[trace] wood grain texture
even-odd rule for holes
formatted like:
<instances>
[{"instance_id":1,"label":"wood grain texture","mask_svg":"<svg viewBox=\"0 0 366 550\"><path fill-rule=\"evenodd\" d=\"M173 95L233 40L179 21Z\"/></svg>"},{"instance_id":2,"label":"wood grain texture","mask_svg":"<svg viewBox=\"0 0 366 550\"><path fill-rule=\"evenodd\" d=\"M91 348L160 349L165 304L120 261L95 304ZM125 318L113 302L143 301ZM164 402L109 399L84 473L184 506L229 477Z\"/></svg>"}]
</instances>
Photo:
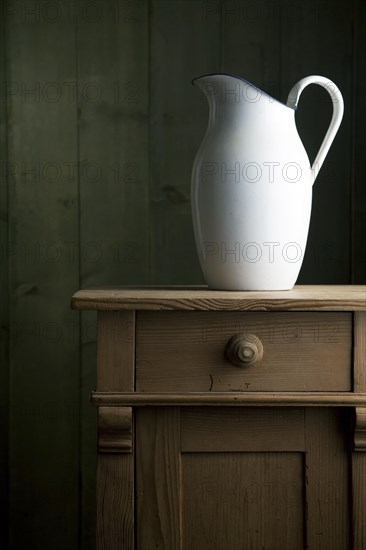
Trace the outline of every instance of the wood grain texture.
<instances>
[{"instance_id":1,"label":"wood grain texture","mask_svg":"<svg viewBox=\"0 0 366 550\"><path fill-rule=\"evenodd\" d=\"M97 439L97 409L90 407L90 393L97 385L97 313L93 311L81 311L80 322L80 389L80 473L81 483L80 506L80 550L95 550L96 541L95 532L96 505Z\"/></svg>"},{"instance_id":2,"label":"wood grain texture","mask_svg":"<svg viewBox=\"0 0 366 550\"><path fill-rule=\"evenodd\" d=\"M353 363L354 379L353 381L354 391L362 392L366 392L366 367L365 363L366 351L366 312L356 312L354 315L354 348L353 355L354 359Z\"/></svg>"},{"instance_id":3,"label":"wood grain texture","mask_svg":"<svg viewBox=\"0 0 366 550\"><path fill-rule=\"evenodd\" d=\"M242 451L251 452L303 451L305 450L304 409L293 408L289 409L269 408L242 408L234 409L212 408L207 409L199 408L181 408L181 452L237 452Z\"/></svg>"},{"instance_id":4,"label":"wood grain texture","mask_svg":"<svg viewBox=\"0 0 366 550\"><path fill-rule=\"evenodd\" d=\"M9 548L76 550L79 546L79 353L76 320L68 306L69 296L80 284L78 262L71 252L78 241L78 177L69 177L68 164L77 165L77 111L75 103L69 100L68 85L77 81L74 23L70 18L59 16L64 10L63 0L55 0L47 16L43 15L49 6L45 0L39 2L1 3L1 14L7 27L7 81L14 93L7 95L8 139L8 155L5 176L8 182L9 232L8 236L11 249L6 250L9 260L9 285L8 290L10 310L9 325L10 342L9 413L9 518Z\"/></svg>"},{"instance_id":5,"label":"wood grain texture","mask_svg":"<svg viewBox=\"0 0 366 550\"><path fill-rule=\"evenodd\" d=\"M134 502L134 469L132 455L104 454L99 456L98 461L97 490L98 503L97 510L97 550L134 550L134 516L133 512Z\"/></svg>"},{"instance_id":6,"label":"wood grain texture","mask_svg":"<svg viewBox=\"0 0 366 550\"><path fill-rule=\"evenodd\" d=\"M303 458L301 453L277 452L262 453L258 452L208 453L182 453L183 527L183 543L182 550L235 550L267 548L273 550L285 549L304 550Z\"/></svg>"},{"instance_id":7,"label":"wood grain texture","mask_svg":"<svg viewBox=\"0 0 366 550\"><path fill-rule=\"evenodd\" d=\"M119 453L132 452L132 430L133 426L132 421L132 407L98 407L98 453Z\"/></svg>"},{"instance_id":8,"label":"wood grain texture","mask_svg":"<svg viewBox=\"0 0 366 550\"><path fill-rule=\"evenodd\" d=\"M98 312L98 336L97 359L98 364L97 381L97 388L101 391L133 391L134 387L134 367L135 345L135 317L134 312Z\"/></svg>"},{"instance_id":9,"label":"wood grain texture","mask_svg":"<svg viewBox=\"0 0 366 550\"><path fill-rule=\"evenodd\" d=\"M366 452L354 452L352 456L352 526L353 550L364 550L366 547Z\"/></svg>"},{"instance_id":10,"label":"wood grain texture","mask_svg":"<svg viewBox=\"0 0 366 550\"><path fill-rule=\"evenodd\" d=\"M248 332L239 333L232 337L228 343L225 352L230 361L236 366L243 368L253 365L256 363L260 362L263 356L263 346L261 340L255 335Z\"/></svg>"},{"instance_id":11,"label":"wood grain texture","mask_svg":"<svg viewBox=\"0 0 366 550\"><path fill-rule=\"evenodd\" d=\"M355 416L354 439L354 450L364 452L366 451L366 407L355 407Z\"/></svg>"},{"instance_id":12,"label":"wood grain texture","mask_svg":"<svg viewBox=\"0 0 366 550\"><path fill-rule=\"evenodd\" d=\"M10 213L8 204L9 186L8 179L3 173L0 178L0 247L2 254L0 265L0 297L1 301L0 314L0 440L0 508L2 512L0 516L0 546L8 548L9 502L8 486L9 474L9 465L8 461L9 453L9 333L8 329L9 319L9 266L8 249L8 226ZM7 160L7 134L9 130L7 123L7 101L4 97L0 103L0 166L6 166ZM0 17L0 84L7 81L6 53L7 31L5 17Z\"/></svg>"},{"instance_id":13,"label":"wood grain texture","mask_svg":"<svg viewBox=\"0 0 366 550\"><path fill-rule=\"evenodd\" d=\"M73 295L71 304L74 309L114 310L119 309L144 310L183 310L222 311L290 311L366 311L366 285L299 285L288 291L277 291L265 292L259 291L241 292L208 290L206 286L196 287L115 287L103 287L80 290Z\"/></svg>"},{"instance_id":14,"label":"wood grain texture","mask_svg":"<svg viewBox=\"0 0 366 550\"><path fill-rule=\"evenodd\" d=\"M355 452L352 453L352 518L353 550L363 549L366 548L366 440L365 436L366 430L366 424L365 420L366 412L366 407L356 408L355 414L354 433ZM354 314L354 391L362 392L366 396L366 315L362 312Z\"/></svg>"},{"instance_id":15,"label":"wood grain texture","mask_svg":"<svg viewBox=\"0 0 366 550\"><path fill-rule=\"evenodd\" d=\"M141 550L181 550L181 480L179 408L172 408L146 409L136 411L136 461L137 535L137 547Z\"/></svg>"},{"instance_id":16,"label":"wood grain texture","mask_svg":"<svg viewBox=\"0 0 366 550\"><path fill-rule=\"evenodd\" d=\"M134 537L134 454L98 454L97 473L97 511L96 544L97 550L133 550L135 546ZM134 312L100 312L98 316L98 347L97 370L97 388L106 391L112 391L117 388L121 391L134 391Z\"/></svg>"},{"instance_id":17,"label":"wood grain texture","mask_svg":"<svg viewBox=\"0 0 366 550\"><path fill-rule=\"evenodd\" d=\"M274 5L264 3L248 5L247 0L223 0L221 15L221 71L243 77L274 97L279 99L281 91L281 41L282 30L281 12L286 10L286 4L281 7L281 3ZM271 48L264 47L265 43L271 43ZM212 16L207 5L208 17Z\"/></svg>"},{"instance_id":18,"label":"wood grain texture","mask_svg":"<svg viewBox=\"0 0 366 550\"><path fill-rule=\"evenodd\" d=\"M340 411L336 409L316 409L310 408L305 410L306 450L306 492L307 514L307 546L313 550L348 550L351 546L351 524L350 519L351 489L349 485L349 475L350 461L349 452L350 438L349 411ZM354 550L361 550L363 547L355 547Z\"/></svg>"},{"instance_id":19,"label":"wood grain texture","mask_svg":"<svg viewBox=\"0 0 366 550\"><path fill-rule=\"evenodd\" d=\"M191 172L194 158L207 127L208 115L205 97L191 84L192 79L200 75L220 71L220 2L208 7L211 12L209 18L205 18L206 3L183 0L151 0L150 43L150 153L151 157L150 202L151 268L150 282L154 284L175 284L204 282L194 242L190 200Z\"/></svg>"},{"instance_id":20,"label":"wood grain texture","mask_svg":"<svg viewBox=\"0 0 366 550\"><path fill-rule=\"evenodd\" d=\"M137 406L141 407L152 406L215 406L219 405L230 406L282 406L339 407L366 406L366 393L340 392L325 393L321 392L282 392L273 393L267 392L199 392L175 393L170 392L156 393L134 392L120 393L106 392L92 392L91 400L95 405L112 406Z\"/></svg>"},{"instance_id":21,"label":"wood grain texture","mask_svg":"<svg viewBox=\"0 0 366 550\"><path fill-rule=\"evenodd\" d=\"M171 392L202 391L347 391L351 391L352 314L348 312L259 312L137 312L136 389L143 392L167 391ZM227 345L233 336L242 332L250 332L259 338L263 346L263 357L259 363L240 369L230 361L226 354Z\"/></svg>"}]
</instances>

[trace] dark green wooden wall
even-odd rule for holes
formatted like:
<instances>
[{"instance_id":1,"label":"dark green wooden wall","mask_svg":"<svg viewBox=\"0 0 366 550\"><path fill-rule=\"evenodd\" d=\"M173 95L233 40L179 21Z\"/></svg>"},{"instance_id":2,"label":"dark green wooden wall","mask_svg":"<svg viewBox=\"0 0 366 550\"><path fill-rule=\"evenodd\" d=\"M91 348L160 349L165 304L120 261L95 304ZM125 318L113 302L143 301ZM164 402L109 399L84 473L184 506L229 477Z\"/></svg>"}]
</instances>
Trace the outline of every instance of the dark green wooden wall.
<instances>
[{"instance_id":1,"label":"dark green wooden wall","mask_svg":"<svg viewBox=\"0 0 366 550\"><path fill-rule=\"evenodd\" d=\"M207 108L190 79L205 73L230 72L243 76L284 102L291 87L298 79L315 73L329 77L339 85L345 100L345 119L314 188L313 211L307 252L299 283L365 283L365 237L366 233L364 128L366 121L365 37L366 15L365 1L212 0L53 1L11 0L1 2L1 74L0 133L1 155L0 222L1 267L0 414L1 437L0 502L9 513L1 516L2 547L20 550L89 550L93 548L95 459L95 415L87 399L95 384L96 318L93 313L80 315L69 308L70 296L79 288L94 285L203 283L193 240L190 209L190 173L193 159L207 125ZM315 156L332 114L328 95L318 87L309 87L303 94L297 117L299 130L312 160Z\"/></svg>"}]
</instances>

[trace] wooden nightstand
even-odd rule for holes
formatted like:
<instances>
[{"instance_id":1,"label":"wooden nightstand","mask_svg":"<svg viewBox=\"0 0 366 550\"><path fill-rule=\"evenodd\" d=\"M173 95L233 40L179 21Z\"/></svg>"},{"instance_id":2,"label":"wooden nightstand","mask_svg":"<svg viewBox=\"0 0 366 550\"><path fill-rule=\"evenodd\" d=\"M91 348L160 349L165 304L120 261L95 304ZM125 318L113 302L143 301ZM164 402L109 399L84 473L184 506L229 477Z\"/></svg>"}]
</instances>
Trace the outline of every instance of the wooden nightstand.
<instances>
[{"instance_id":1,"label":"wooden nightstand","mask_svg":"<svg viewBox=\"0 0 366 550\"><path fill-rule=\"evenodd\" d=\"M74 309L98 309L98 359L97 390L90 399L98 406L97 550L298 550L366 550L366 286L297 286L293 291L271 292L234 292L210 291L202 287L101 288L76 292L72 300Z\"/></svg>"}]
</instances>

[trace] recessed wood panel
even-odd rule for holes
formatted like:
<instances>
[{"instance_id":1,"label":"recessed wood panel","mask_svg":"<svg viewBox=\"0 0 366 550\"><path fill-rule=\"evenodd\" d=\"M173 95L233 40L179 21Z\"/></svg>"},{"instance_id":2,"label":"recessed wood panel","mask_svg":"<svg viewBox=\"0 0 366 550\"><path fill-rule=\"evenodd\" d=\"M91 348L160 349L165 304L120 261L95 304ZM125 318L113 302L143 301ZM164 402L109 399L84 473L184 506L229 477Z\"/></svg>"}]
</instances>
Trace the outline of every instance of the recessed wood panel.
<instances>
[{"instance_id":1,"label":"recessed wood panel","mask_svg":"<svg viewBox=\"0 0 366 550\"><path fill-rule=\"evenodd\" d=\"M351 379L352 314L347 312L259 312L137 312L137 322L136 387L138 391L295 391L351 391ZM263 345L264 351L262 360L252 366L241 368L233 365L225 355L226 346L233 335L247 331L259 337Z\"/></svg>"},{"instance_id":2,"label":"recessed wood panel","mask_svg":"<svg viewBox=\"0 0 366 550\"><path fill-rule=\"evenodd\" d=\"M306 463L307 539L308 547L312 550L348 550L352 547L350 531L351 517L351 493L350 489L351 471L351 458L350 453L351 433L350 412L337 409L318 409L310 408L305 411ZM353 550L363 550L365 545L360 546L354 545Z\"/></svg>"},{"instance_id":3,"label":"recessed wood panel","mask_svg":"<svg viewBox=\"0 0 366 550\"><path fill-rule=\"evenodd\" d=\"M182 513L183 535L183 550L229 550L258 549L275 550L282 549L301 550L305 549L304 540L303 456L301 453L186 453L182 455L182 480L183 508Z\"/></svg>"},{"instance_id":4,"label":"recessed wood panel","mask_svg":"<svg viewBox=\"0 0 366 550\"><path fill-rule=\"evenodd\" d=\"M304 415L304 409L290 408L226 408L182 407L181 412L181 452L265 451L305 451Z\"/></svg>"}]
</instances>

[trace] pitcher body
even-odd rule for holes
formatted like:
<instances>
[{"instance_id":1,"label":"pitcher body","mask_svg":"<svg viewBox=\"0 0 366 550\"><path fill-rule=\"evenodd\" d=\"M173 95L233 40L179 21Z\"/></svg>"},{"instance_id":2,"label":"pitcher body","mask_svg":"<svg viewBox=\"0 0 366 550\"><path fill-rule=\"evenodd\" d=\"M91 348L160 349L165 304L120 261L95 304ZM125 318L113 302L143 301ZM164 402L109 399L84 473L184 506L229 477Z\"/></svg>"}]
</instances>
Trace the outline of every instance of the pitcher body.
<instances>
[{"instance_id":1,"label":"pitcher body","mask_svg":"<svg viewBox=\"0 0 366 550\"><path fill-rule=\"evenodd\" d=\"M294 114L296 105L288 106L276 100L244 80L228 75L210 75L193 81L207 97L210 111L208 128L193 164L191 195L193 224L198 254L202 270L208 286L213 289L232 290L287 290L294 286L304 258L311 214L312 196L312 185L316 177L315 170L319 165L312 168L296 128ZM289 101L293 101L294 88L290 94Z\"/></svg>"}]
</instances>

